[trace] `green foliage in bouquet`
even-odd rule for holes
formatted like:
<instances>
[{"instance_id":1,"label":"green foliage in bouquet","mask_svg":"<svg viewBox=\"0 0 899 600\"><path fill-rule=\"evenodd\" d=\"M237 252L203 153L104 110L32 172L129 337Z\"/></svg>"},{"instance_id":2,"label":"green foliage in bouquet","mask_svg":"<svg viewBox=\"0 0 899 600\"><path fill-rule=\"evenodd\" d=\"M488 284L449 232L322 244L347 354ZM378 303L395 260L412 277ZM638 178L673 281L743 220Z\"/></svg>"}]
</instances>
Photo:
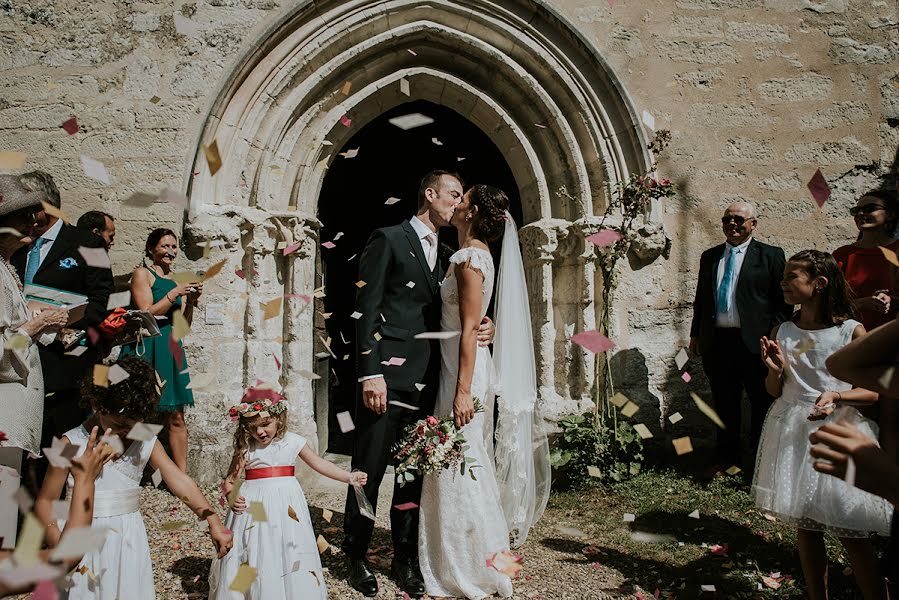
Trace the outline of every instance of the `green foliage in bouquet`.
<instances>
[{"instance_id":1,"label":"green foliage in bouquet","mask_svg":"<svg viewBox=\"0 0 899 600\"><path fill-rule=\"evenodd\" d=\"M622 481L639 474L643 458L643 444L641 438L630 424L624 421L602 423L594 413L590 412L582 415L570 415L562 418L558 423L561 431L551 454L552 463L563 477L559 479L558 484L576 488L592 487L602 483Z\"/></svg>"}]
</instances>

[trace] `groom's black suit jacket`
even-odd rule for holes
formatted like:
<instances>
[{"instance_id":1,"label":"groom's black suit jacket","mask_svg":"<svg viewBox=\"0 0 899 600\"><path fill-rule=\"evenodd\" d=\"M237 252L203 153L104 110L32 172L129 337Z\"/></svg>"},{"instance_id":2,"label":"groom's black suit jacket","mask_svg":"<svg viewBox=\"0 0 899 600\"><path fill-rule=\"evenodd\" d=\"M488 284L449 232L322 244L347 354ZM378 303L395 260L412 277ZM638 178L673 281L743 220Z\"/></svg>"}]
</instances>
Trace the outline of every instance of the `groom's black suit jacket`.
<instances>
[{"instance_id":1,"label":"groom's black suit jacket","mask_svg":"<svg viewBox=\"0 0 899 600\"><path fill-rule=\"evenodd\" d=\"M388 388L403 391L416 391L416 382L434 388L439 370L439 345L431 340L414 339L415 334L440 330L440 310L439 277L444 272L445 260L439 258L434 270L429 270L419 237L408 220L399 225L377 229L372 233L360 259L360 281L366 283L358 289L356 297L356 310L362 314L356 321L357 357L357 377L382 373ZM405 362L398 366L383 364L393 358L403 358Z\"/></svg>"}]
</instances>

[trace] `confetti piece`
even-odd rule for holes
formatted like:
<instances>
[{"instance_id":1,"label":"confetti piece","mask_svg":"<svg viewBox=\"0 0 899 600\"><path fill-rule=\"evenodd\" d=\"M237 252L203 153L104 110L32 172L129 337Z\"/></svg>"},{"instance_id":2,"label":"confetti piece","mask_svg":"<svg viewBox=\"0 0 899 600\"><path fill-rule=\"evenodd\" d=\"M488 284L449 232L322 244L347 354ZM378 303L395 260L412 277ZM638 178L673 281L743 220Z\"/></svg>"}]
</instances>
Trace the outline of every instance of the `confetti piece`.
<instances>
[{"instance_id":1,"label":"confetti piece","mask_svg":"<svg viewBox=\"0 0 899 600\"><path fill-rule=\"evenodd\" d=\"M330 523L333 516L333 512L332 511L327 509L323 509L322 514L323 519L327 522Z\"/></svg>"},{"instance_id":2,"label":"confetti piece","mask_svg":"<svg viewBox=\"0 0 899 600\"><path fill-rule=\"evenodd\" d=\"M110 384L115 385L123 381L129 377L129 373L123 368L119 364L114 364L109 367L108 374L108 380Z\"/></svg>"},{"instance_id":3,"label":"confetti piece","mask_svg":"<svg viewBox=\"0 0 899 600\"><path fill-rule=\"evenodd\" d=\"M645 110L642 113L642 122L650 129L654 131L655 129L655 120L652 114Z\"/></svg>"},{"instance_id":4,"label":"confetti piece","mask_svg":"<svg viewBox=\"0 0 899 600\"><path fill-rule=\"evenodd\" d=\"M592 330L579 333L571 336L570 341L576 344L595 354L604 352L615 347L615 344L610 339L598 332Z\"/></svg>"},{"instance_id":5,"label":"confetti piece","mask_svg":"<svg viewBox=\"0 0 899 600\"><path fill-rule=\"evenodd\" d=\"M418 507L419 505L413 502L406 502L398 505L394 505L394 508L400 511L404 511L413 509Z\"/></svg>"},{"instance_id":6,"label":"confetti piece","mask_svg":"<svg viewBox=\"0 0 899 600\"><path fill-rule=\"evenodd\" d=\"M349 411L344 411L336 414L336 418L338 422L339 427L342 433L347 433L354 430L355 426Z\"/></svg>"},{"instance_id":7,"label":"confetti piece","mask_svg":"<svg viewBox=\"0 0 899 600\"><path fill-rule=\"evenodd\" d=\"M508 551L504 551L493 554L488 557L486 563L487 566L512 578L516 577L522 568L521 562L523 558Z\"/></svg>"},{"instance_id":8,"label":"confetti piece","mask_svg":"<svg viewBox=\"0 0 899 600\"><path fill-rule=\"evenodd\" d=\"M204 154L212 177L219 171L222 166L222 161L219 152L217 141L215 138L209 146L201 145Z\"/></svg>"},{"instance_id":9,"label":"confetti piece","mask_svg":"<svg viewBox=\"0 0 899 600\"><path fill-rule=\"evenodd\" d=\"M688 518L698 519L700 518L700 514L698 509L688 514Z\"/></svg>"},{"instance_id":10,"label":"confetti piece","mask_svg":"<svg viewBox=\"0 0 899 600\"><path fill-rule=\"evenodd\" d=\"M623 235L617 231L607 229L603 229L597 233L590 235L586 239L595 245L601 247L607 247L623 239Z\"/></svg>"},{"instance_id":11,"label":"confetti piece","mask_svg":"<svg viewBox=\"0 0 899 600\"><path fill-rule=\"evenodd\" d=\"M346 127L350 128L352 121L347 115L344 115L340 117L340 123Z\"/></svg>"},{"instance_id":12,"label":"confetti piece","mask_svg":"<svg viewBox=\"0 0 899 600\"><path fill-rule=\"evenodd\" d=\"M675 361L678 369L683 369L684 365L688 362L689 358L687 351L685 349L681 348L677 355L675 357Z\"/></svg>"},{"instance_id":13,"label":"confetti piece","mask_svg":"<svg viewBox=\"0 0 899 600\"><path fill-rule=\"evenodd\" d=\"M93 384L98 387L107 388L109 384L109 366L99 364L95 364L93 370Z\"/></svg>"},{"instance_id":14,"label":"confetti piece","mask_svg":"<svg viewBox=\"0 0 899 600\"><path fill-rule=\"evenodd\" d=\"M633 416L639 410L639 406L635 403L629 401L621 410L622 415L628 418Z\"/></svg>"},{"instance_id":15,"label":"confetti piece","mask_svg":"<svg viewBox=\"0 0 899 600\"><path fill-rule=\"evenodd\" d=\"M736 475L741 472L741 471L740 467L734 466L730 466L725 472L726 474L731 475L731 476Z\"/></svg>"},{"instance_id":16,"label":"confetti piece","mask_svg":"<svg viewBox=\"0 0 899 600\"><path fill-rule=\"evenodd\" d=\"M157 436L164 426L161 425L139 422L134 424L130 431L126 436L126 439L141 441L150 441Z\"/></svg>"},{"instance_id":17,"label":"confetti piece","mask_svg":"<svg viewBox=\"0 0 899 600\"><path fill-rule=\"evenodd\" d=\"M258 501L251 501L249 507L249 512L253 520L257 522L267 522L267 515L263 503Z\"/></svg>"},{"instance_id":18,"label":"confetti piece","mask_svg":"<svg viewBox=\"0 0 899 600\"><path fill-rule=\"evenodd\" d=\"M159 527L159 531L172 531L182 529L190 525L189 521L181 520L162 523Z\"/></svg>"},{"instance_id":19,"label":"confetti piece","mask_svg":"<svg viewBox=\"0 0 899 600\"><path fill-rule=\"evenodd\" d=\"M397 203L401 201L401 199L396 197L391 197L386 200L384 204L389 206Z\"/></svg>"},{"instance_id":20,"label":"confetti piece","mask_svg":"<svg viewBox=\"0 0 899 600\"><path fill-rule=\"evenodd\" d=\"M297 522L299 522L299 520L297 515L295 511L291 505L289 505L288 508L288 516L292 519Z\"/></svg>"},{"instance_id":21,"label":"confetti piece","mask_svg":"<svg viewBox=\"0 0 899 600\"><path fill-rule=\"evenodd\" d=\"M319 552L322 553L330 547L330 545L320 533L316 541Z\"/></svg>"},{"instance_id":22,"label":"confetti piece","mask_svg":"<svg viewBox=\"0 0 899 600\"><path fill-rule=\"evenodd\" d=\"M341 92L344 96L348 96L350 93L352 86L352 82L350 81L346 81L343 86L341 90Z\"/></svg>"},{"instance_id":23,"label":"confetti piece","mask_svg":"<svg viewBox=\"0 0 899 600\"><path fill-rule=\"evenodd\" d=\"M691 391L690 395L699 410L715 424L722 429L727 429L721 420L716 411L706 403L695 393Z\"/></svg>"},{"instance_id":24,"label":"confetti piece","mask_svg":"<svg viewBox=\"0 0 899 600\"><path fill-rule=\"evenodd\" d=\"M351 149L339 154L339 156L349 159L356 157L358 155L360 148L354 148L356 149Z\"/></svg>"},{"instance_id":25,"label":"confetti piece","mask_svg":"<svg viewBox=\"0 0 899 600\"><path fill-rule=\"evenodd\" d=\"M107 310L111 310L118 307L124 307L129 305L131 301L131 296L130 291L126 290L126 291L110 294L107 304Z\"/></svg>"},{"instance_id":26,"label":"confetti piece","mask_svg":"<svg viewBox=\"0 0 899 600\"><path fill-rule=\"evenodd\" d=\"M382 361L382 364L389 366L402 366L406 362L406 358L401 357L397 357L393 356L387 361Z\"/></svg>"},{"instance_id":27,"label":"confetti piece","mask_svg":"<svg viewBox=\"0 0 899 600\"><path fill-rule=\"evenodd\" d=\"M158 104L161 100L162 99L158 96L154 95L148 101L154 104Z\"/></svg>"},{"instance_id":28,"label":"confetti piece","mask_svg":"<svg viewBox=\"0 0 899 600\"><path fill-rule=\"evenodd\" d=\"M815 348L815 342L812 338L805 337L800 340L799 344L796 345L795 350L799 356Z\"/></svg>"},{"instance_id":29,"label":"confetti piece","mask_svg":"<svg viewBox=\"0 0 899 600\"><path fill-rule=\"evenodd\" d=\"M684 437L678 438L672 440L677 455L681 455L689 453L693 451L693 449L689 435Z\"/></svg>"},{"instance_id":30,"label":"confetti piece","mask_svg":"<svg viewBox=\"0 0 899 600\"><path fill-rule=\"evenodd\" d=\"M31 341L30 337L25 335L19 334L15 334L7 340L5 346L5 350L14 350L25 349L30 345Z\"/></svg>"},{"instance_id":31,"label":"confetti piece","mask_svg":"<svg viewBox=\"0 0 899 600\"><path fill-rule=\"evenodd\" d=\"M18 567L28 567L38 562L38 553L42 545L45 529L37 517L33 513L29 512L25 516L23 524L18 536L18 538L13 556Z\"/></svg>"},{"instance_id":32,"label":"confetti piece","mask_svg":"<svg viewBox=\"0 0 899 600\"><path fill-rule=\"evenodd\" d=\"M355 283L356 287L361 289L363 287L366 285L367 285L365 281L361 280L360 280Z\"/></svg>"},{"instance_id":33,"label":"confetti piece","mask_svg":"<svg viewBox=\"0 0 899 600\"><path fill-rule=\"evenodd\" d=\"M808 188L819 209L822 208L825 203L829 198L831 194L831 190L819 167L807 185Z\"/></svg>"},{"instance_id":34,"label":"confetti piece","mask_svg":"<svg viewBox=\"0 0 899 600\"><path fill-rule=\"evenodd\" d=\"M410 85L409 81L405 78L401 78L399 82L400 86L400 92L406 96L410 96Z\"/></svg>"},{"instance_id":35,"label":"confetti piece","mask_svg":"<svg viewBox=\"0 0 899 600\"><path fill-rule=\"evenodd\" d=\"M110 180L106 169L102 162L99 161L84 155L80 155L80 160L84 174L88 177L101 182L106 185L110 185Z\"/></svg>"},{"instance_id":36,"label":"confetti piece","mask_svg":"<svg viewBox=\"0 0 899 600\"><path fill-rule=\"evenodd\" d=\"M157 489L161 483L163 479L160 470L156 469L152 475L151 479L154 485Z\"/></svg>"},{"instance_id":37,"label":"confetti piece","mask_svg":"<svg viewBox=\"0 0 899 600\"><path fill-rule=\"evenodd\" d=\"M61 220L67 224L71 224L71 221L68 216L60 209L46 202L41 202L44 211L46 214L57 218Z\"/></svg>"},{"instance_id":38,"label":"confetti piece","mask_svg":"<svg viewBox=\"0 0 899 600\"><path fill-rule=\"evenodd\" d=\"M261 305L263 309L263 321L277 317L281 313L282 309L283 297L277 297Z\"/></svg>"},{"instance_id":39,"label":"confetti piece","mask_svg":"<svg viewBox=\"0 0 899 600\"><path fill-rule=\"evenodd\" d=\"M626 522L634 522L636 517L634 514L630 513L624 513L623 517L623 521Z\"/></svg>"},{"instance_id":40,"label":"confetti piece","mask_svg":"<svg viewBox=\"0 0 899 600\"><path fill-rule=\"evenodd\" d=\"M67 528L63 534L62 538L49 557L54 561L77 558L99 549L105 542L107 535L112 531L105 527L87 527Z\"/></svg>"},{"instance_id":41,"label":"confetti piece","mask_svg":"<svg viewBox=\"0 0 899 600\"><path fill-rule=\"evenodd\" d=\"M675 424L683 419L682 415L678 412L676 412L669 416L668 419L672 424Z\"/></svg>"},{"instance_id":42,"label":"confetti piece","mask_svg":"<svg viewBox=\"0 0 899 600\"><path fill-rule=\"evenodd\" d=\"M877 381L883 389L889 389L892 383L893 376L895 371L895 367L891 366L886 369L886 370L881 377L878 378Z\"/></svg>"},{"instance_id":43,"label":"confetti piece","mask_svg":"<svg viewBox=\"0 0 899 600\"><path fill-rule=\"evenodd\" d=\"M652 433L645 424L639 423L634 425L635 430L642 439L648 439L653 437Z\"/></svg>"},{"instance_id":44,"label":"confetti piece","mask_svg":"<svg viewBox=\"0 0 899 600\"><path fill-rule=\"evenodd\" d=\"M629 398L620 392L616 392L610 400L612 404L619 408L623 407L630 402Z\"/></svg>"},{"instance_id":45,"label":"confetti piece","mask_svg":"<svg viewBox=\"0 0 899 600\"><path fill-rule=\"evenodd\" d=\"M450 339L454 337L458 336L462 333L459 331L440 331L438 332L423 332L415 335L413 339L438 339L436 340Z\"/></svg>"},{"instance_id":46,"label":"confetti piece","mask_svg":"<svg viewBox=\"0 0 899 600\"><path fill-rule=\"evenodd\" d=\"M306 370L302 370L298 372L300 376L310 380L314 380L321 379L321 376L318 375L312 372Z\"/></svg>"},{"instance_id":47,"label":"confetti piece","mask_svg":"<svg viewBox=\"0 0 899 600\"><path fill-rule=\"evenodd\" d=\"M330 241L327 241L321 244L324 247L328 249L333 249L337 245Z\"/></svg>"},{"instance_id":48,"label":"confetti piece","mask_svg":"<svg viewBox=\"0 0 899 600\"><path fill-rule=\"evenodd\" d=\"M884 256L886 260L895 266L899 267L899 258L896 253L892 250L886 247L881 246L880 249Z\"/></svg>"},{"instance_id":49,"label":"confetti piece","mask_svg":"<svg viewBox=\"0 0 899 600\"><path fill-rule=\"evenodd\" d=\"M444 145L443 144L437 137L432 137L431 140L433 144L440 146Z\"/></svg>"},{"instance_id":50,"label":"confetti piece","mask_svg":"<svg viewBox=\"0 0 899 600\"><path fill-rule=\"evenodd\" d=\"M244 595L249 591L250 587L257 577L257 570L245 563L240 565L239 569L233 580L231 582L228 589Z\"/></svg>"},{"instance_id":51,"label":"confetti piece","mask_svg":"<svg viewBox=\"0 0 899 600\"><path fill-rule=\"evenodd\" d=\"M589 476L597 478L601 478L602 474L599 468L591 465L587 467L587 468Z\"/></svg>"},{"instance_id":52,"label":"confetti piece","mask_svg":"<svg viewBox=\"0 0 899 600\"><path fill-rule=\"evenodd\" d=\"M26 154L21 152L9 151L0 151L0 169L7 170L19 170L24 167L26 160Z\"/></svg>"},{"instance_id":53,"label":"confetti piece","mask_svg":"<svg viewBox=\"0 0 899 600\"><path fill-rule=\"evenodd\" d=\"M70 135L76 134L79 130L79 126L77 120L78 119L74 116L69 119L63 122L60 126L62 128Z\"/></svg>"},{"instance_id":54,"label":"confetti piece","mask_svg":"<svg viewBox=\"0 0 899 600\"><path fill-rule=\"evenodd\" d=\"M410 114L392 118L388 120L389 123L403 130L407 130L419 127L433 123L435 120L419 113Z\"/></svg>"},{"instance_id":55,"label":"confetti piece","mask_svg":"<svg viewBox=\"0 0 899 600\"><path fill-rule=\"evenodd\" d=\"M416 383L414 384L418 391L422 391L426 386L426 384L418 383Z\"/></svg>"},{"instance_id":56,"label":"confetti piece","mask_svg":"<svg viewBox=\"0 0 899 600\"><path fill-rule=\"evenodd\" d=\"M715 592L716 590L715 585L708 585L704 584L702 585L701 586L701 591Z\"/></svg>"}]
</instances>

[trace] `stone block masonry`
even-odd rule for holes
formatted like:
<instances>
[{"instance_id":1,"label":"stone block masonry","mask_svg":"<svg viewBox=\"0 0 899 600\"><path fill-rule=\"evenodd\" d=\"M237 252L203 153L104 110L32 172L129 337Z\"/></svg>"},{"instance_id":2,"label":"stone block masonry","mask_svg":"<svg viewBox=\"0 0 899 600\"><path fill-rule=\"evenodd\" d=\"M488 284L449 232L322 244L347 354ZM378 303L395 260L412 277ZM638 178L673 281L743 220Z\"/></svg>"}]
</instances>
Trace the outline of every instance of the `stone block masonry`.
<instances>
[{"instance_id":1,"label":"stone block masonry","mask_svg":"<svg viewBox=\"0 0 899 600\"><path fill-rule=\"evenodd\" d=\"M572 27L567 38L584 44L612 70L638 116L645 110L654 116L656 128L672 131L673 144L659 159L660 174L674 179L683 192L662 204L655 217L672 241L667 255L646 266L635 260L622 268L619 293L613 294L613 332L618 348L636 352L630 359L614 362L617 380L642 382L638 400L647 404L648 426L662 437L672 405L683 410L686 387L709 397L700 370L695 368L690 386L680 385L672 356L688 341L692 294L700 252L722 240L718 218L724 203L739 198L756 203L760 213L758 237L791 250L810 247L832 249L855 238L846 210L859 193L889 171L899 142L899 34L896 2L849 2L845 0L660 0L656 3L567 0L496 0L497 7L557 14ZM241 69L241 58L261 46L274 27L300 13L305 3L276 0L162 0L139 3L32 0L28 3L0 2L0 149L27 152L26 169L44 168L54 174L63 192L63 206L73 218L92 207L108 211L121 221L117 245L111 254L117 275L133 270L147 231L161 225L181 231L186 224L181 209L163 204L144 211L120 204L134 191L190 190L198 139L226 81ZM231 261L204 301L225 305L226 318L246 328L243 337L200 319L185 344L198 372L213 363L229 370L219 389L198 394L197 407L187 415L191 429L191 471L208 483L222 475L230 425L219 418L226 401L233 400L252 372L275 377L271 349L286 362L313 352L313 339L297 306L296 328L277 332L258 322L257 304L284 291L279 283L289 268L274 246L279 226L302 233L306 216L264 218L245 205L253 193L278 195L255 186L253 169L243 163L246 187L223 190L220 211L188 225L188 232L225 242L210 258L184 263L200 270L225 256ZM590 392L589 375L578 351L552 332L572 332L596 322L578 302L600 291L573 276L586 260L576 254L569 230L559 226L540 243L538 260L554 260L566 243L566 270L557 275L558 299L553 299L552 276L541 283L549 289L547 321L535 326L543 347L551 347L548 370L560 376L539 383L552 414L586 407ZM564 79L532 48L523 46L514 51L522 76ZM819 166L834 187L834 205L818 211L804 185ZM110 172L110 187L83 176L78 159L81 153L102 161ZM372 14L409 9L414 1L347 0ZM555 166L555 172L580 169L581 179L607 177L585 166L600 164L597 150L578 165ZM499 137L510 129L481 103L474 114ZM306 414L295 421L296 430L315 437L309 399L294 389ZM464 61L472 49L459 34L442 49ZM408 68L388 53L375 64L358 64L358 69ZM83 130L70 138L58 124L76 115ZM175 14L195 25L188 35L176 32ZM234 153L256 148L257 139L243 139L232 145ZM260 274L249 283L231 274L237 267ZM314 83L300 77L286 84L299 90ZM443 80L431 80L420 92L445 88ZM460 31L477 31L477 19L458 25ZM339 3L329 0L315 4L322 14ZM568 217L562 205L548 207L552 216ZM346 35L346 50L367 40ZM487 44L505 51L509 41L496 38ZM516 125L530 131L536 118ZM299 158L284 162L301 169ZM314 258L317 239L306 252ZM416 59L429 64L426 52Z\"/></svg>"}]
</instances>

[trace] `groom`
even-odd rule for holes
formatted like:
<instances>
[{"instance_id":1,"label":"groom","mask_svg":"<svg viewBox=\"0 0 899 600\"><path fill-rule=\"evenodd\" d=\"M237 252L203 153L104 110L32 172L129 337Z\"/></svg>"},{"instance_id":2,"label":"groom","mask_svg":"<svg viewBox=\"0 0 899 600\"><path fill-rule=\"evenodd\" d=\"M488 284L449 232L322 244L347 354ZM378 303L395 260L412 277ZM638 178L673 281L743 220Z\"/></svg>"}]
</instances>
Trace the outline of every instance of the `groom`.
<instances>
[{"instance_id":1,"label":"groom","mask_svg":"<svg viewBox=\"0 0 899 600\"><path fill-rule=\"evenodd\" d=\"M439 344L434 340L415 339L416 333L440 331L440 281L447 263L438 259L437 229L448 226L463 193L462 183L457 174L439 170L428 173L420 183L417 214L403 224L374 230L361 256L356 311L362 313L355 324L358 349L357 367L361 388L361 402L357 401L352 468L369 474L364 492L372 507L376 507L379 488L392 454L391 449L408 425L433 412L440 368ZM424 586L418 565L418 533L421 478L401 486L395 483L390 514L394 554L390 574L409 595L424 595ZM354 490L349 488L346 502L343 549L349 560L349 581L353 588L370 598L377 595L377 582L365 558L375 523L360 513ZM479 331L479 342L489 342L493 333L493 324L486 318Z\"/></svg>"}]
</instances>

